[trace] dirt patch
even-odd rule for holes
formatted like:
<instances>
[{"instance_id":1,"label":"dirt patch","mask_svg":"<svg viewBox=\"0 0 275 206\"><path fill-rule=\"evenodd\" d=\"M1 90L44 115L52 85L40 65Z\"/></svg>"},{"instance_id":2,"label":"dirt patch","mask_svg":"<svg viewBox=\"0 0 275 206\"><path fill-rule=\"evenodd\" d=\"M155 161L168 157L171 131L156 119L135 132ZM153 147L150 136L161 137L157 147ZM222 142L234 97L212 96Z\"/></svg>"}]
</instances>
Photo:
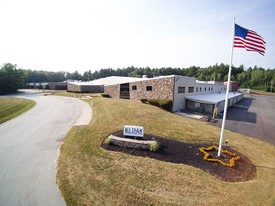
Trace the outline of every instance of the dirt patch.
<instances>
[{"instance_id":1,"label":"dirt patch","mask_svg":"<svg viewBox=\"0 0 275 206\"><path fill-rule=\"evenodd\" d=\"M107 150L123 152L131 155L148 157L163 161L174 163L179 163L189 165L200 169L216 177L221 180L231 182L238 182L247 181L253 179L256 175L256 168L248 158L242 154L238 152L227 146L222 148L235 153L242 158L236 162L233 168L223 166L219 163L206 161L203 158L204 154L199 151L199 147L203 147L214 146L209 144L187 143L163 138L151 135L145 134L142 140L155 140L159 142L161 146L158 152L151 152L147 150L139 150L116 146L111 144L107 145L102 142L102 147ZM119 137L123 137L123 133L124 132L120 131L112 134Z\"/></svg>"}]
</instances>

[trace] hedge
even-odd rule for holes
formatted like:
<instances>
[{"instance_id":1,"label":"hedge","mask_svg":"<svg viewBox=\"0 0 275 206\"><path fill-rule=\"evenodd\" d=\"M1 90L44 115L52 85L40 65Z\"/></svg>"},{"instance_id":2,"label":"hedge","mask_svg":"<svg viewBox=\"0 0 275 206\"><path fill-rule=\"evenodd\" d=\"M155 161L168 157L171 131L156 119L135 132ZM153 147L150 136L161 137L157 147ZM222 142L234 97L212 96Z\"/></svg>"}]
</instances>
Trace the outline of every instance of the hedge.
<instances>
[{"instance_id":1,"label":"hedge","mask_svg":"<svg viewBox=\"0 0 275 206\"><path fill-rule=\"evenodd\" d=\"M164 99L160 100L154 99L140 99L140 101L144 103L148 103L155 106L160 107L163 109L168 110L166 111L170 111L173 104L173 101L171 100Z\"/></svg>"}]
</instances>

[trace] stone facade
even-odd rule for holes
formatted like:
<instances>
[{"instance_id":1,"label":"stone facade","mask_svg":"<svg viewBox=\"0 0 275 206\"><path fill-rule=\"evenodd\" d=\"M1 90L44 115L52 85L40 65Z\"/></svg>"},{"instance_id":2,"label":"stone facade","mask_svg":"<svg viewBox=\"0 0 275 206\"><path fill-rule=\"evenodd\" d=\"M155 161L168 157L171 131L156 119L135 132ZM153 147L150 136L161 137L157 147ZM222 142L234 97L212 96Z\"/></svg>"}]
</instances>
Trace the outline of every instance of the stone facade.
<instances>
[{"instance_id":1,"label":"stone facade","mask_svg":"<svg viewBox=\"0 0 275 206\"><path fill-rule=\"evenodd\" d=\"M141 99L172 100L173 104L172 111L174 112L183 110L187 108L194 109L200 107L200 102L189 102L186 106L186 98L195 95L209 94L209 99L211 96L210 94L221 93L226 91L226 87L223 83L213 82L206 82L198 81L194 78L190 77L175 75L170 76L165 76L146 79L136 80L131 82L118 84L109 85L105 85L104 90L105 93L110 95L110 97L115 98L125 98L136 101L140 101ZM214 107L212 103L205 103L204 107L207 112L211 113ZM225 103L220 102L218 106L219 111L221 111L221 106ZM231 102L236 103L235 99L229 101L229 106Z\"/></svg>"},{"instance_id":2,"label":"stone facade","mask_svg":"<svg viewBox=\"0 0 275 206\"><path fill-rule=\"evenodd\" d=\"M139 100L144 98L149 99L166 99L173 100L174 82L174 77L162 77L164 78L160 78L154 79L154 78L146 80L135 82L133 82L129 84L130 94L130 99L132 100L139 101Z\"/></svg>"},{"instance_id":3,"label":"stone facade","mask_svg":"<svg viewBox=\"0 0 275 206\"><path fill-rule=\"evenodd\" d=\"M136 149L141 150L149 150L150 148L150 144L152 144L156 143L156 141L150 140L138 140L120 137L114 136L115 135L110 135L109 138L111 139L111 143L118 146L123 147Z\"/></svg>"},{"instance_id":4,"label":"stone facade","mask_svg":"<svg viewBox=\"0 0 275 206\"><path fill-rule=\"evenodd\" d=\"M99 85L83 85L79 86L81 87L81 92L97 93L102 93L103 91L103 86Z\"/></svg>"},{"instance_id":5,"label":"stone facade","mask_svg":"<svg viewBox=\"0 0 275 206\"><path fill-rule=\"evenodd\" d=\"M68 83L68 86L67 91L74 92L83 93L81 92L94 93L102 93L103 91L103 86L101 85L81 85L72 83Z\"/></svg>"},{"instance_id":6,"label":"stone facade","mask_svg":"<svg viewBox=\"0 0 275 206\"><path fill-rule=\"evenodd\" d=\"M80 92L80 85L77 85L72 83L68 83L67 86L67 91L72 92Z\"/></svg>"},{"instance_id":7,"label":"stone facade","mask_svg":"<svg viewBox=\"0 0 275 206\"><path fill-rule=\"evenodd\" d=\"M120 96L120 88L119 84L115 84L117 85L105 85L104 88L104 93L108 94L110 97L115 98L119 98Z\"/></svg>"}]
</instances>

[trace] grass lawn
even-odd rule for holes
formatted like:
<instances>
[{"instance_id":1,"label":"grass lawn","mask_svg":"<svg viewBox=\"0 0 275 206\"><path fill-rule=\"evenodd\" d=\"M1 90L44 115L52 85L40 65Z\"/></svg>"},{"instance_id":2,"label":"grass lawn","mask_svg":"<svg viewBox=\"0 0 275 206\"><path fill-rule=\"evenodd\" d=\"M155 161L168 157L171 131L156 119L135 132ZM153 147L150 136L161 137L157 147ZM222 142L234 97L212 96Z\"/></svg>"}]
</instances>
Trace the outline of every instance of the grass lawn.
<instances>
[{"instance_id":1,"label":"grass lawn","mask_svg":"<svg viewBox=\"0 0 275 206\"><path fill-rule=\"evenodd\" d=\"M18 116L28 110L32 108L35 104L35 102L34 101L20 98L13 98L7 97L9 98L4 97L6 98L0 98L0 124Z\"/></svg>"},{"instance_id":2,"label":"grass lawn","mask_svg":"<svg viewBox=\"0 0 275 206\"><path fill-rule=\"evenodd\" d=\"M134 156L123 153L104 150L100 145L109 134L122 129L125 124L145 126L145 133L186 142L200 142L218 144L220 129L202 122L179 116L173 114L152 106L127 100L119 100L97 97L91 99L93 111L93 119L89 126L75 126L69 132L61 148L61 152L58 164L57 180L62 193L68 205L197 205L275 205L275 146L234 132L225 131L225 138L229 140L231 147L245 155L257 166L257 175L255 179L245 182L237 182L233 183L222 181L211 175L197 168L181 164L170 163L148 158Z\"/></svg>"},{"instance_id":3,"label":"grass lawn","mask_svg":"<svg viewBox=\"0 0 275 206\"><path fill-rule=\"evenodd\" d=\"M52 95L63 96L70 97L79 98L87 96L93 97L100 96L102 96L98 93L78 93L68 92L65 90L38 90L44 93L51 93Z\"/></svg>"}]
</instances>

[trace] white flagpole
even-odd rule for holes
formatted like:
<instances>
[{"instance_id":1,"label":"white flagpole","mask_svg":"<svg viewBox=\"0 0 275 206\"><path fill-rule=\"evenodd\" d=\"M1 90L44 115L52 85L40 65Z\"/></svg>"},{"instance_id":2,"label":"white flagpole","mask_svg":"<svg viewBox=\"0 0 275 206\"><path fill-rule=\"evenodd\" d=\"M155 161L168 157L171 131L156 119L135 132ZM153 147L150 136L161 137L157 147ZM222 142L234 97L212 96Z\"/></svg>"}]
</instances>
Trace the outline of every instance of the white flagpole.
<instances>
[{"instance_id":1,"label":"white flagpole","mask_svg":"<svg viewBox=\"0 0 275 206\"><path fill-rule=\"evenodd\" d=\"M220 157L222 148L222 145L224 133L225 122L227 113L228 101L229 88L230 86L231 72L233 56L234 41L235 31L235 18L233 18L232 38L232 43L230 57L230 62L228 76L227 86L226 93L224 108L223 118L221 131L220 135L220 139L218 153L218 157Z\"/></svg>"}]
</instances>

